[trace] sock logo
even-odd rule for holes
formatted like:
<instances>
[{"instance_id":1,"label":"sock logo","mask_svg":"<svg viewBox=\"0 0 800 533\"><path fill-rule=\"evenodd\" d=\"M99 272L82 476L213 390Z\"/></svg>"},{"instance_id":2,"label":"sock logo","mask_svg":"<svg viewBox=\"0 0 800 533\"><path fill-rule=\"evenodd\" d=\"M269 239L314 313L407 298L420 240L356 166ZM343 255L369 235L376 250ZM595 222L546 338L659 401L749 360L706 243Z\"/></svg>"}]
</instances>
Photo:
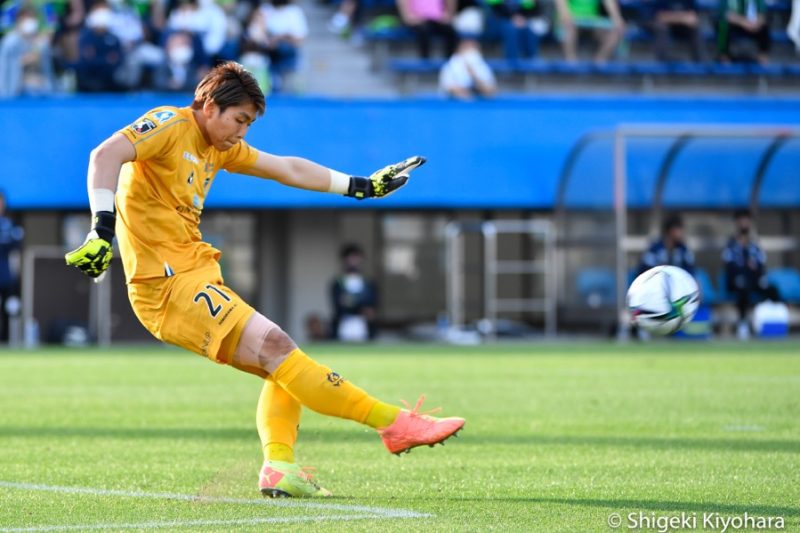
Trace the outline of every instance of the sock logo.
<instances>
[{"instance_id":1,"label":"sock logo","mask_svg":"<svg viewBox=\"0 0 800 533\"><path fill-rule=\"evenodd\" d=\"M327 379L333 386L338 387L342 383L345 381L338 373L334 372L329 372L327 375Z\"/></svg>"}]
</instances>

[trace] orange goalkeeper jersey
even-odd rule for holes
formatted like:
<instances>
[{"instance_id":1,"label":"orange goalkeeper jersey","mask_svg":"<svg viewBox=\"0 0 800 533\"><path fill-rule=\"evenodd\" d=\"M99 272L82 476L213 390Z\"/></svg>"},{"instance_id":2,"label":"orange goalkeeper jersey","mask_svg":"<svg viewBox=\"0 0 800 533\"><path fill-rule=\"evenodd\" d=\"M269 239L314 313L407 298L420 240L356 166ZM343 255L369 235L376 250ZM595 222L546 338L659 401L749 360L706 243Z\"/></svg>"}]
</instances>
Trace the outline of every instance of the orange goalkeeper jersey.
<instances>
[{"instance_id":1,"label":"orange goalkeeper jersey","mask_svg":"<svg viewBox=\"0 0 800 533\"><path fill-rule=\"evenodd\" d=\"M257 151L243 141L229 150L221 152L206 143L190 108L160 107L148 112L134 123L118 132L131 141L136 151L136 159L122 166L116 199L117 211L116 234L128 283L143 280L164 277L205 267L219 259L221 253L203 240L199 229L200 217L207 194L217 172L222 169L232 172L240 172L252 166L257 158Z\"/></svg>"}]
</instances>

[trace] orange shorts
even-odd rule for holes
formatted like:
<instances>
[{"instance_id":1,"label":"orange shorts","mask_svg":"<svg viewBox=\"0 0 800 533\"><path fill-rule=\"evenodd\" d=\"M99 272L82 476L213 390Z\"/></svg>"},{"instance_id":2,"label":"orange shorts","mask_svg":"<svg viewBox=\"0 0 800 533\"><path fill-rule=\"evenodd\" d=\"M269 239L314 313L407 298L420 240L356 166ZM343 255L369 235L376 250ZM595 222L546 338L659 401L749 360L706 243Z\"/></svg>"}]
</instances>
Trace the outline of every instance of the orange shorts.
<instances>
[{"instance_id":1,"label":"orange shorts","mask_svg":"<svg viewBox=\"0 0 800 533\"><path fill-rule=\"evenodd\" d=\"M173 275L169 277L128 284L128 296L135 314L147 330L164 342L182 347L219 363L228 364L232 359L242 332L254 309L229 288L224 285L219 264L207 268Z\"/></svg>"}]
</instances>

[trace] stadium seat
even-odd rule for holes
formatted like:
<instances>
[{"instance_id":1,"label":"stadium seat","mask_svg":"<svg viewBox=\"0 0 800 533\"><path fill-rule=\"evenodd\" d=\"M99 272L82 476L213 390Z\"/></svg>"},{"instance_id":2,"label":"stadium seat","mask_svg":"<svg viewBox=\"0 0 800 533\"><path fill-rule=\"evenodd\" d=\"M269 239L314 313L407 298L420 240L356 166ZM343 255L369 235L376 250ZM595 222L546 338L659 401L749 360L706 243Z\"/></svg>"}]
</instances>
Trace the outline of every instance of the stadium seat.
<instances>
[{"instance_id":1,"label":"stadium seat","mask_svg":"<svg viewBox=\"0 0 800 533\"><path fill-rule=\"evenodd\" d=\"M700 288L701 294L701 301L703 305L714 306L717 302L717 293L712 284L709 274L704 269L696 268L694 276Z\"/></svg>"},{"instance_id":2,"label":"stadium seat","mask_svg":"<svg viewBox=\"0 0 800 533\"><path fill-rule=\"evenodd\" d=\"M576 282L576 287L580 300L585 303L590 307L595 308L611 305L616 301L616 285L614 272L610 269L599 267L588 267L578 272Z\"/></svg>"},{"instance_id":3,"label":"stadium seat","mask_svg":"<svg viewBox=\"0 0 800 533\"><path fill-rule=\"evenodd\" d=\"M780 268L778 269L772 269L768 271L767 276L768 281L777 288L782 299L787 303L800 304L800 272L793 268Z\"/></svg>"}]
</instances>

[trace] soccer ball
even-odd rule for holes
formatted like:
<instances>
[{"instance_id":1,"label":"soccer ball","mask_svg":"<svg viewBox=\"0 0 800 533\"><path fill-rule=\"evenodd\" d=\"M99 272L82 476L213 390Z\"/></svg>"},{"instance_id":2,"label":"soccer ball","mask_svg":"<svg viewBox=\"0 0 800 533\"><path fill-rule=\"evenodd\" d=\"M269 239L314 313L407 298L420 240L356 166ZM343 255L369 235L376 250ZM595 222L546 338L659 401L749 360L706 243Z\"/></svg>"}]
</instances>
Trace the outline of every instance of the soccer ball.
<instances>
[{"instance_id":1,"label":"soccer ball","mask_svg":"<svg viewBox=\"0 0 800 533\"><path fill-rule=\"evenodd\" d=\"M673 266L658 266L644 272L635 279L628 290L627 297L628 310L630 311L632 323L656 335L671 335L693 319L699 305L700 295L698 284L690 274L681 268Z\"/></svg>"}]
</instances>

